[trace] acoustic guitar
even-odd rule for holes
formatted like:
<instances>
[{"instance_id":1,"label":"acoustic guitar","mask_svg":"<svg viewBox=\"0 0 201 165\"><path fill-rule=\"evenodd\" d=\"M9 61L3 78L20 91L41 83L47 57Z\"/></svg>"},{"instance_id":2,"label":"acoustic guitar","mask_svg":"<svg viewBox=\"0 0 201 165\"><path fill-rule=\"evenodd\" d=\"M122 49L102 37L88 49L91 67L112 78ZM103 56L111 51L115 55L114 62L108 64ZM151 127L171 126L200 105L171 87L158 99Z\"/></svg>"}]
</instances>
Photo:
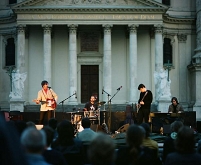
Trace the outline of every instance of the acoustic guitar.
<instances>
[{"instance_id":1,"label":"acoustic guitar","mask_svg":"<svg viewBox=\"0 0 201 165\"><path fill-rule=\"evenodd\" d=\"M55 100L53 99L46 99L46 101L38 100L41 104L47 104L47 106L53 108L54 110L57 106L57 104ZM35 99L32 101L36 103L37 101L37 99Z\"/></svg>"}]
</instances>

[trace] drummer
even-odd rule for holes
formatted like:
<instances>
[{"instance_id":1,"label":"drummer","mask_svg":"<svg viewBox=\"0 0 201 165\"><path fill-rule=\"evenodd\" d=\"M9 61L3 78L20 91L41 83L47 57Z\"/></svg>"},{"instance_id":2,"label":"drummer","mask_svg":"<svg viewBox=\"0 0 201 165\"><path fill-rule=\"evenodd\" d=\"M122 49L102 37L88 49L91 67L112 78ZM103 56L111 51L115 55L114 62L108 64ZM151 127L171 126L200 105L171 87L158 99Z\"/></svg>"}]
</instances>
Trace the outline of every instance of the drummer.
<instances>
[{"instance_id":1,"label":"drummer","mask_svg":"<svg viewBox=\"0 0 201 165\"><path fill-rule=\"evenodd\" d=\"M84 109L82 110L87 111L94 111L98 109L98 105L95 103L96 99L95 96L91 96L90 99L90 101L86 103Z\"/></svg>"}]
</instances>

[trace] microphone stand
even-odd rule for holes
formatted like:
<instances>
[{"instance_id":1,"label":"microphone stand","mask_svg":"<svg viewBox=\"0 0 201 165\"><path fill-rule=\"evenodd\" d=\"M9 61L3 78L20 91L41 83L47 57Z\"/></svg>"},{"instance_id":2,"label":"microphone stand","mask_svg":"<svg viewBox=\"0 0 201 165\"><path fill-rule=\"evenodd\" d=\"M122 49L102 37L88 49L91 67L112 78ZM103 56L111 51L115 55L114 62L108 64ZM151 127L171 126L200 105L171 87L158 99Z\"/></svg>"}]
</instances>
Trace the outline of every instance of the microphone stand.
<instances>
[{"instance_id":1,"label":"microphone stand","mask_svg":"<svg viewBox=\"0 0 201 165\"><path fill-rule=\"evenodd\" d=\"M70 98L76 94L77 93L75 93L71 95L60 102L59 104L62 104L62 110L64 114L64 109L63 105L64 101ZM72 114L71 113L71 115L72 115ZM72 119L72 116L71 117Z\"/></svg>"},{"instance_id":2,"label":"microphone stand","mask_svg":"<svg viewBox=\"0 0 201 165\"><path fill-rule=\"evenodd\" d=\"M108 97L108 111L110 112L108 113L108 132L107 133L109 133L110 130L110 125L111 125L111 102L109 102L110 99L109 99L110 96L112 96L103 89L102 91L107 94ZM105 114L104 114L104 123L103 124L105 124ZM104 113L105 113L105 112Z\"/></svg>"}]
</instances>

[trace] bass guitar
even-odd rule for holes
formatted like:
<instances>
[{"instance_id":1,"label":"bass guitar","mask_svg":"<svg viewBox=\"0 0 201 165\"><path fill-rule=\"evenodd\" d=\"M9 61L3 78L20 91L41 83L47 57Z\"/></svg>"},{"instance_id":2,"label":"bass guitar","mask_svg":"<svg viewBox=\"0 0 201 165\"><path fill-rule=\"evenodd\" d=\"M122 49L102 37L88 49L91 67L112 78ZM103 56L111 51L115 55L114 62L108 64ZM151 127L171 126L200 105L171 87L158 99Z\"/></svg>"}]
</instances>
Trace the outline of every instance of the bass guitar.
<instances>
[{"instance_id":1,"label":"bass guitar","mask_svg":"<svg viewBox=\"0 0 201 165\"><path fill-rule=\"evenodd\" d=\"M137 113L138 113L141 107L141 104L136 104L136 109ZM146 92L140 102L143 101L148 92Z\"/></svg>"}]
</instances>

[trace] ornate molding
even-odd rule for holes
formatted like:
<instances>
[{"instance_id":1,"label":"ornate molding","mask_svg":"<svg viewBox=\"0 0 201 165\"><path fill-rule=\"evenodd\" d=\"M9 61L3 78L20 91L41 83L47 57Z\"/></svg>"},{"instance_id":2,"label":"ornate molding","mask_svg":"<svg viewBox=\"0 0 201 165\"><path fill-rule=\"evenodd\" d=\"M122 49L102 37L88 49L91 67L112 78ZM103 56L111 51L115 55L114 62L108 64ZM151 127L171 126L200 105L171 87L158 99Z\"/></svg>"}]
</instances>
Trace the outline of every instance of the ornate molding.
<instances>
[{"instance_id":1,"label":"ornate molding","mask_svg":"<svg viewBox=\"0 0 201 165\"><path fill-rule=\"evenodd\" d=\"M69 29L69 33L72 34L76 34L78 26L79 25L74 24L70 24L68 25Z\"/></svg>"},{"instance_id":2,"label":"ornate molding","mask_svg":"<svg viewBox=\"0 0 201 165\"><path fill-rule=\"evenodd\" d=\"M181 42L186 42L187 38L187 35L185 34L178 34L177 37L178 37L178 41Z\"/></svg>"},{"instance_id":3,"label":"ornate molding","mask_svg":"<svg viewBox=\"0 0 201 165\"><path fill-rule=\"evenodd\" d=\"M107 24L101 26L104 28L104 33L111 33L111 28L112 30L113 25Z\"/></svg>"},{"instance_id":4,"label":"ornate molding","mask_svg":"<svg viewBox=\"0 0 201 165\"><path fill-rule=\"evenodd\" d=\"M75 12L84 13L88 12L89 13L95 13L93 12L99 13L103 13L101 12L108 13L112 12L114 13L118 13L122 12L131 13L135 12L136 13L165 13L166 11L166 9L160 8L147 8L125 7L126 8L120 7L116 8L116 6L111 6L111 8L100 6L102 7L90 8L82 7L76 8L71 6L69 7L68 5L68 8L61 8L63 7L55 8L21 8L17 9L19 8L12 9L17 13L22 13L27 12L25 13L41 12L45 13L49 12L54 13L70 13Z\"/></svg>"},{"instance_id":5,"label":"ornate molding","mask_svg":"<svg viewBox=\"0 0 201 165\"><path fill-rule=\"evenodd\" d=\"M155 33L161 33L162 35L163 30L162 32L162 28L163 26L159 24L158 25L154 25L155 29Z\"/></svg>"},{"instance_id":6,"label":"ornate molding","mask_svg":"<svg viewBox=\"0 0 201 165\"><path fill-rule=\"evenodd\" d=\"M190 18L185 18L173 17L168 15L164 15L163 17L163 21L166 23L172 23L179 24L177 23L182 24L195 24L196 23L196 19L194 17Z\"/></svg>"},{"instance_id":7,"label":"ornate molding","mask_svg":"<svg viewBox=\"0 0 201 165\"><path fill-rule=\"evenodd\" d=\"M42 25L42 26L44 30L44 34L51 34L52 26L53 25L48 24L44 24L46 25Z\"/></svg>"},{"instance_id":8,"label":"ornate molding","mask_svg":"<svg viewBox=\"0 0 201 165\"><path fill-rule=\"evenodd\" d=\"M172 46L175 41L174 35L168 34L163 34L163 40L164 42L164 38L169 38L171 40L171 44Z\"/></svg>"},{"instance_id":9,"label":"ornate molding","mask_svg":"<svg viewBox=\"0 0 201 165\"><path fill-rule=\"evenodd\" d=\"M0 18L0 24L4 24L16 22L16 16L15 15L11 15L11 16Z\"/></svg>"},{"instance_id":10,"label":"ornate molding","mask_svg":"<svg viewBox=\"0 0 201 165\"><path fill-rule=\"evenodd\" d=\"M132 33L137 33L137 28L140 26L136 24L130 24L129 26L128 24L129 32Z\"/></svg>"},{"instance_id":11,"label":"ornate molding","mask_svg":"<svg viewBox=\"0 0 201 165\"><path fill-rule=\"evenodd\" d=\"M20 34L25 34L26 26L27 25L21 24L17 26L17 33Z\"/></svg>"}]
</instances>

